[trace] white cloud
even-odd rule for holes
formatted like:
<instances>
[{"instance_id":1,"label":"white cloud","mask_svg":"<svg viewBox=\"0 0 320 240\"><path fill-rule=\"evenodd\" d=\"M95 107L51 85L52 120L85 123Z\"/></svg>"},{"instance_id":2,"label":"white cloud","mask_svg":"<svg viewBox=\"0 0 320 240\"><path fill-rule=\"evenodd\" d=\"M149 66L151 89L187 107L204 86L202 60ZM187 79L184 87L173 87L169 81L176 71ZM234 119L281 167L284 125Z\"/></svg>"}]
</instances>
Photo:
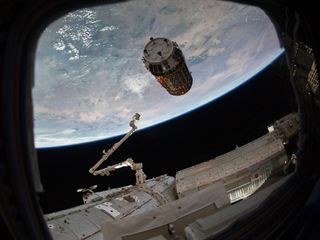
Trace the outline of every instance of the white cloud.
<instances>
[{"instance_id":1,"label":"white cloud","mask_svg":"<svg viewBox=\"0 0 320 240\"><path fill-rule=\"evenodd\" d=\"M73 44L69 43L68 42L68 47L71 49L69 50L68 51L69 54L73 54L74 55L70 57L69 60L75 60L79 59L79 51Z\"/></svg>"},{"instance_id":2,"label":"white cloud","mask_svg":"<svg viewBox=\"0 0 320 240\"><path fill-rule=\"evenodd\" d=\"M113 25L109 25L111 26L106 26L99 30L102 32L107 31L112 31L120 29L119 28Z\"/></svg>"},{"instance_id":3,"label":"white cloud","mask_svg":"<svg viewBox=\"0 0 320 240\"><path fill-rule=\"evenodd\" d=\"M124 95L122 91L119 91L114 98L114 101L118 101L122 99L123 99L123 95Z\"/></svg>"},{"instance_id":4,"label":"white cloud","mask_svg":"<svg viewBox=\"0 0 320 240\"><path fill-rule=\"evenodd\" d=\"M105 116L103 112L97 111L89 111L87 112L79 113L79 120L84 123L93 123L101 119Z\"/></svg>"},{"instance_id":5,"label":"white cloud","mask_svg":"<svg viewBox=\"0 0 320 240\"><path fill-rule=\"evenodd\" d=\"M212 57L222 53L225 51L225 48L221 47L222 48L211 48L207 51L207 55L210 57Z\"/></svg>"},{"instance_id":6,"label":"white cloud","mask_svg":"<svg viewBox=\"0 0 320 240\"><path fill-rule=\"evenodd\" d=\"M148 77L145 76L147 75L139 74L138 75L132 76L127 77L124 81L125 90L127 90L133 93L138 95L139 98L143 98L143 94L145 90L146 90L150 83Z\"/></svg>"},{"instance_id":7,"label":"white cloud","mask_svg":"<svg viewBox=\"0 0 320 240\"><path fill-rule=\"evenodd\" d=\"M58 41L60 42L54 43L53 47L58 51L61 51L65 49L65 45L63 41L62 40Z\"/></svg>"}]
</instances>

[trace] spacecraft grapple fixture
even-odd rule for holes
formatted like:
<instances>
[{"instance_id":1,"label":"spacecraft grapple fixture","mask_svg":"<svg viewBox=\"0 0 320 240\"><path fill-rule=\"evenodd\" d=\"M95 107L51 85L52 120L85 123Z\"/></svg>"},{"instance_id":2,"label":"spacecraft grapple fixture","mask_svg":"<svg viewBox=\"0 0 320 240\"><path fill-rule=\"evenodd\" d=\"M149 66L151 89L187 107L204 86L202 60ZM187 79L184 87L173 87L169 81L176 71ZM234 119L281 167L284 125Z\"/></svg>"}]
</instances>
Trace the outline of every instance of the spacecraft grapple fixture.
<instances>
[{"instance_id":1,"label":"spacecraft grapple fixture","mask_svg":"<svg viewBox=\"0 0 320 240\"><path fill-rule=\"evenodd\" d=\"M158 37L160 38L150 38L150 41L146 45L144 49L143 57L143 61L146 67L150 72L165 89L172 95L178 96L187 93L190 89L193 83L193 79L189 70L186 64L185 58L182 52L177 43L166 38Z\"/></svg>"}]
</instances>

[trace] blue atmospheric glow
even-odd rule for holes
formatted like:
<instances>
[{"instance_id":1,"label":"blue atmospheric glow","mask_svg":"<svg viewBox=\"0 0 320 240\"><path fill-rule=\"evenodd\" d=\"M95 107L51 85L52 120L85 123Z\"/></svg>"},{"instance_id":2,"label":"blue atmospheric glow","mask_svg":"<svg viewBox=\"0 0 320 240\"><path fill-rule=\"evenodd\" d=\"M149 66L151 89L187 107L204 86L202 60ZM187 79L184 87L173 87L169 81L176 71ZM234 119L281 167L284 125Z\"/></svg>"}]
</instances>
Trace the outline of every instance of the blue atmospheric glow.
<instances>
[{"instance_id":1,"label":"blue atmospheric glow","mask_svg":"<svg viewBox=\"0 0 320 240\"><path fill-rule=\"evenodd\" d=\"M138 123L138 129L144 129L180 116L211 102L235 89L258 74L282 53L274 26L264 12L258 8L229 2L205 0L199 1L186 0L156 1L150 5L148 0L133 0L114 4L83 9L69 13L48 26L39 39L35 63L35 86L33 90L34 122L35 144L37 148L64 146L101 140L121 135L130 130L128 123L136 112L141 113L141 119ZM176 41L184 53L188 67L193 77L193 86L185 95L177 97L167 93L147 70L141 60L143 50L150 36L156 37L161 36Z\"/></svg>"}]
</instances>

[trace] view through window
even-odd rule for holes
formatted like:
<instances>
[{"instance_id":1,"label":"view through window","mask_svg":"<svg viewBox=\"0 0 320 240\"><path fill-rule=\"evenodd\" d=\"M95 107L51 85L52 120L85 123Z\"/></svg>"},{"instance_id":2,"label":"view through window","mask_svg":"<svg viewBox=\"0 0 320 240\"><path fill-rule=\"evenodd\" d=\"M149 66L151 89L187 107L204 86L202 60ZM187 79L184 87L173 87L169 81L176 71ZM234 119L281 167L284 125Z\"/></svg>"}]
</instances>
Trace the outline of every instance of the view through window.
<instances>
[{"instance_id":1,"label":"view through window","mask_svg":"<svg viewBox=\"0 0 320 240\"><path fill-rule=\"evenodd\" d=\"M129 128L127 122L137 111L141 114L139 129L154 125L186 113L212 101L245 82L257 74L279 56L282 52L274 27L269 19L263 11L255 7L219 1L193 1L189 0L155 1L139 0L82 9L67 14L49 25L42 34L36 51L35 86L33 90L35 125L35 143L37 148L63 146L103 139L126 133ZM189 69L193 78L192 89L184 95L177 97L167 93L145 67L142 61L143 50L150 37L164 37L176 42L184 54Z\"/></svg>"}]
</instances>

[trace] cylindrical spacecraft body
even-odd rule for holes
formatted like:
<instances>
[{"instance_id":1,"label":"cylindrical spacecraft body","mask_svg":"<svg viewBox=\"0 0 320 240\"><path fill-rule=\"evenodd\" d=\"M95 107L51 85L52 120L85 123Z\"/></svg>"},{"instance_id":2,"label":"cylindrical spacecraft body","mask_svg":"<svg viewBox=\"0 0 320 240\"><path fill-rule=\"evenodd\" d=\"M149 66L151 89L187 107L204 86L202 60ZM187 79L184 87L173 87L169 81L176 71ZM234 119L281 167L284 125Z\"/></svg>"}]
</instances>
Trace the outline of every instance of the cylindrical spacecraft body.
<instances>
[{"instance_id":1,"label":"cylindrical spacecraft body","mask_svg":"<svg viewBox=\"0 0 320 240\"><path fill-rule=\"evenodd\" d=\"M192 85L193 80L191 74L188 69L186 64L184 55L176 42L170 40L165 38L150 38L150 41L145 45L143 60L147 69L152 73L160 84L172 95L182 95L189 91Z\"/></svg>"}]
</instances>

